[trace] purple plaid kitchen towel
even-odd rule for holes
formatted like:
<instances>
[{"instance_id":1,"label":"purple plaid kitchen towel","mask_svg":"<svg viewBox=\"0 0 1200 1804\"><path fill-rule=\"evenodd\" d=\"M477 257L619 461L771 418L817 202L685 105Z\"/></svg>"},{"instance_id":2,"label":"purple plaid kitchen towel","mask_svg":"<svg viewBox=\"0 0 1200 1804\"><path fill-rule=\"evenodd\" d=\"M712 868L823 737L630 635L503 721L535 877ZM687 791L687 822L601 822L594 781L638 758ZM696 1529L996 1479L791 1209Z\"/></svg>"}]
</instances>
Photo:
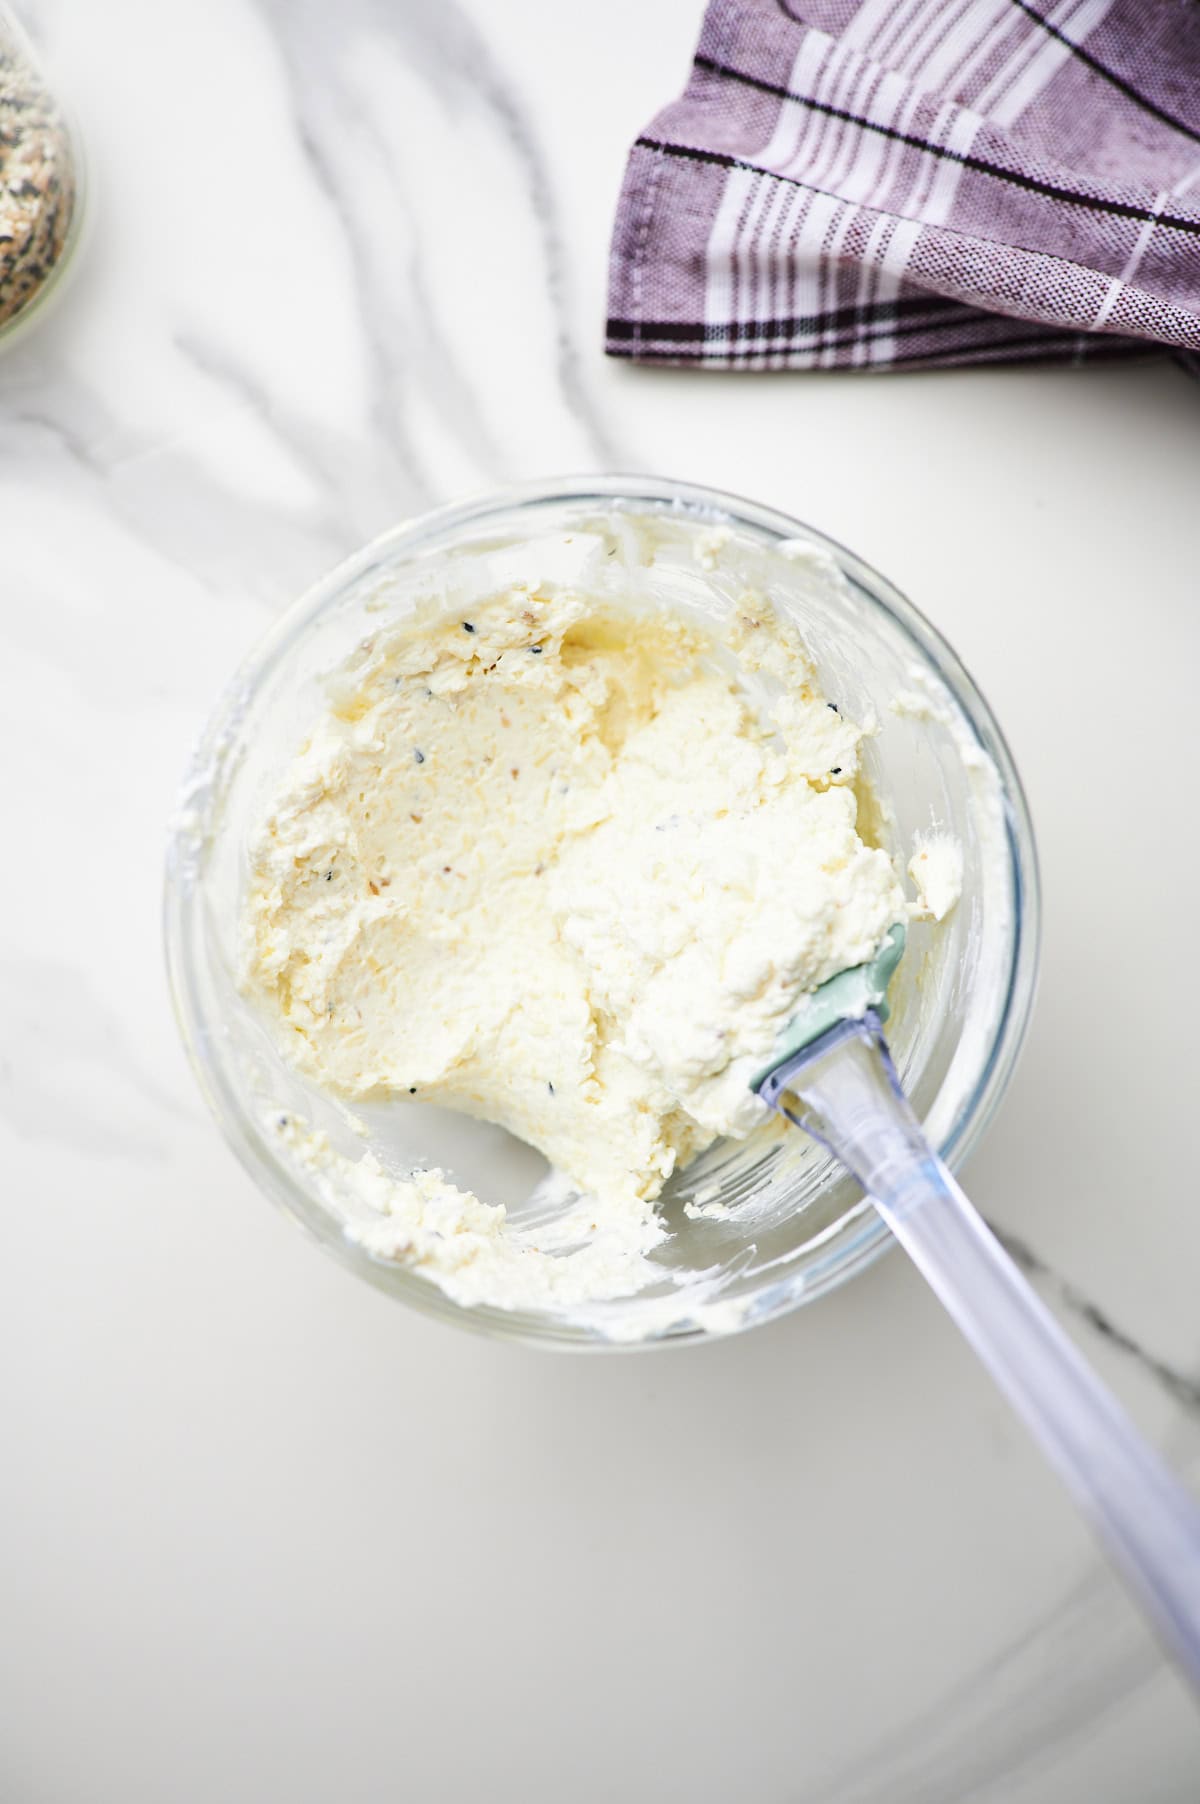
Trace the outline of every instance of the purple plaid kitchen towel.
<instances>
[{"instance_id":1,"label":"purple plaid kitchen towel","mask_svg":"<svg viewBox=\"0 0 1200 1804\"><path fill-rule=\"evenodd\" d=\"M609 353L645 361L745 368L905 367L1127 355L1156 340L1200 373L1200 0L806 0L711 0L686 92L653 119L630 153L611 252Z\"/></svg>"}]
</instances>

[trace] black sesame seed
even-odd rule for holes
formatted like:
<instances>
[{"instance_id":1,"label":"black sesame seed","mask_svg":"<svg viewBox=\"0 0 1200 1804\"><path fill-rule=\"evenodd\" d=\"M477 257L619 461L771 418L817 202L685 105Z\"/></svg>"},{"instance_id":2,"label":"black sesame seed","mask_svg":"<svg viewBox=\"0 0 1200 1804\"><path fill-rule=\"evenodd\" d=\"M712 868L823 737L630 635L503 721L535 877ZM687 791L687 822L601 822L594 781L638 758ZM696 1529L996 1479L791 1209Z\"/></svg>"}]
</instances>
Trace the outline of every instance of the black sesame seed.
<instances>
[{"instance_id":1,"label":"black sesame seed","mask_svg":"<svg viewBox=\"0 0 1200 1804\"><path fill-rule=\"evenodd\" d=\"M842 767L832 767L830 773L832 775L836 775L841 774Z\"/></svg>"},{"instance_id":2,"label":"black sesame seed","mask_svg":"<svg viewBox=\"0 0 1200 1804\"><path fill-rule=\"evenodd\" d=\"M417 1093L417 1086L410 1086L408 1091L409 1095Z\"/></svg>"},{"instance_id":3,"label":"black sesame seed","mask_svg":"<svg viewBox=\"0 0 1200 1804\"><path fill-rule=\"evenodd\" d=\"M832 702L827 702L826 706L828 708L836 713L841 713L838 705Z\"/></svg>"},{"instance_id":4,"label":"black sesame seed","mask_svg":"<svg viewBox=\"0 0 1200 1804\"><path fill-rule=\"evenodd\" d=\"M529 647L531 655L542 655L543 647L539 645Z\"/></svg>"},{"instance_id":5,"label":"black sesame seed","mask_svg":"<svg viewBox=\"0 0 1200 1804\"><path fill-rule=\"evenodd\" d=\"M288 1126L289 1118L286 1114L279 1116L277 1124L280 1129L284 1129Z\"/></svg>"},{"instance_id":6,"label":"black sesame seed","mask_svg":"<svg viewBox=\"0 0 1200 1804\"><path fill-rule=\"evenodd\" d=\"M548 1081L547 1087L549 1094L553 1096L555 1093L555 1089L552 1082Z\"/></svg>"},{"instance_id":7,"label":"black sesame seed","mask_svg":"<svg viewBox=\"0 0 1200 1804\"><path fill-rule=\"evenodd\" d=\"M325 881L330 882L332 879L334 874L332 868L325 873Z\"/></svg>"},{"instance_id":8,"label":"black sesame seed","mask_svg":"<svg viewBox=\"0 0 1200 1804\"><path fill-rule=\"evenodd\" d=\"M414 759L417 764L421 764L425 762L425 755L420 749L414 749Z\"/></svg>"},{"instance_id":9,"label":"black sesame seed","mask_svg":"<svg viewBox=\"0 0 1200 1804\"><path fill-rule=\"evenodd\" d=\"M463 630L469 634L475 633L476 629L473 623L466 621L462 621Z\"/></svg>"}]
</instances>

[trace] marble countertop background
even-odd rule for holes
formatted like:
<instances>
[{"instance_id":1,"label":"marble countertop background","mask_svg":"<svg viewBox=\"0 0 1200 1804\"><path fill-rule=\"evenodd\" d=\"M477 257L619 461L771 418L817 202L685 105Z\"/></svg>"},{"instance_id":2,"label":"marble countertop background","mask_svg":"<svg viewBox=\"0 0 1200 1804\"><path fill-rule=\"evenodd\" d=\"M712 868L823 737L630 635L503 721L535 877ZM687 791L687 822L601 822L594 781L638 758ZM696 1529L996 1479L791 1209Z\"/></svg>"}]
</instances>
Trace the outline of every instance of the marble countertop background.
<instances>
[{"instance_id":1,"label":"marble countertop background","mask_svg":"<svg viewBox=\"0 0 1200 1804\"><path fill-rule=\"evenodd\" d=\"M208 1119L176 1042L159 947L160 858L176 780L217 689L279 608L345 552L412 511L509 478L623 467L711 482L783 507L849 543L901 584L959 648L1008 730L1039 828L1046 892L1044 982L1026 1057L966 1183L1146 1430L1200 1480L1200 1209L1191 1160L1197 1074L1195 940L1200 391L1172 365L883 377L710 375L612 366L600 355L607 235L627 142L685 74L700 0L547 7L538 0L30 0L22 12L75 105L92 155L91 241L59 309L0 361L0 710L7 868L1 909L0 1114L6 1184L0 1231L0 1681L0 1796L9 1804L378 1804L382 1799L937 1804L1185 1804L1200 1796L1200 1719L1097 1559L1073 1511L914 1274L894 1257L817 1307L740 1340L657 1357L569 1359L491 1344L414 1317L351 1279L265 1208Z\"/></svg>"}]
</instances>

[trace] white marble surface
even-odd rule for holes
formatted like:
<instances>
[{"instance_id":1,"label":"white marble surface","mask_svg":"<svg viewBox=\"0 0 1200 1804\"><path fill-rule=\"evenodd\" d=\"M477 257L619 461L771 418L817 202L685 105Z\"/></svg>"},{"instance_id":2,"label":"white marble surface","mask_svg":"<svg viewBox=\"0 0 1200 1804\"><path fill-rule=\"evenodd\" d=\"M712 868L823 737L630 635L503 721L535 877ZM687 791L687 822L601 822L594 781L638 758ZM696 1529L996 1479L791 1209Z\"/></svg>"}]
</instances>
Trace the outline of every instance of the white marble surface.
<instances>
[{"instance_id":1,"label":"white marble surface","mask_svg":"<svg viewBox=\"0 0 1200 1804\"><path fill-rule=\"evenodd\" d=\"M158 931L160 854L176 776L216 689L277 609L347 549L413 509L510 476L624 466L706 480L782 505L851 543L905 587L962 651L1009 730L1040 828L1047 897L1043 993L1020 1075L966 1182L993 1219L1033 1250L1048 1294L1146 1429L1200 1479L1200 1202L1190 1175L1196 1072L1194 946L1200 857L1193 821L1200 391L1172 367L796 379L635 371L600 356L606 240L626 142L684 76L699 0L592 7L448 0L32 0L26 15L75 100L93 156L92 243L59 313L0 363L0 714L5 773L0 1110L6 1177L0 1241L0 1681L0 1795L10 1804L375 1804L382 1799L943 1804L1187 1804L1200 1795L1199 1719L1097 1560L1067 1503L920 1284L897 1256L821 1305L745 1339L677 1354L569 1360L490 1344L408 1315L286 1231L220 1142L187 1072L167 1006Z\"/></svg>"}]
</instances>

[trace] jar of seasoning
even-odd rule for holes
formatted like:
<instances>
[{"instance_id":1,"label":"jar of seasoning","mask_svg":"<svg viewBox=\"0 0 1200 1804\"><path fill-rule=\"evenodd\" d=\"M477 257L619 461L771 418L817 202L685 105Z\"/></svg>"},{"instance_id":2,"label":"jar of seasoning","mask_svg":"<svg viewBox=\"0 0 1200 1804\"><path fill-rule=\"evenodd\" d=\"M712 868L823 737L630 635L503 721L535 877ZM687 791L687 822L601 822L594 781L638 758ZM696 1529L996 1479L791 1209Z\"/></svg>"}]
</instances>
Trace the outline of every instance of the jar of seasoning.
<instances>
[{"instance_id":1,"label":"jar of seasoning","mask_svg":"<svg viewBox=\"0 0 1200 1804\"><path fill-rule=\"evenodd\" d=\"M0 345L6 345L18 327L24 327L59 282L77 242L82 208L81 165L74 133L44 79L25 34L6 9L0 5Z\"/></svg>"}]
</instances>

